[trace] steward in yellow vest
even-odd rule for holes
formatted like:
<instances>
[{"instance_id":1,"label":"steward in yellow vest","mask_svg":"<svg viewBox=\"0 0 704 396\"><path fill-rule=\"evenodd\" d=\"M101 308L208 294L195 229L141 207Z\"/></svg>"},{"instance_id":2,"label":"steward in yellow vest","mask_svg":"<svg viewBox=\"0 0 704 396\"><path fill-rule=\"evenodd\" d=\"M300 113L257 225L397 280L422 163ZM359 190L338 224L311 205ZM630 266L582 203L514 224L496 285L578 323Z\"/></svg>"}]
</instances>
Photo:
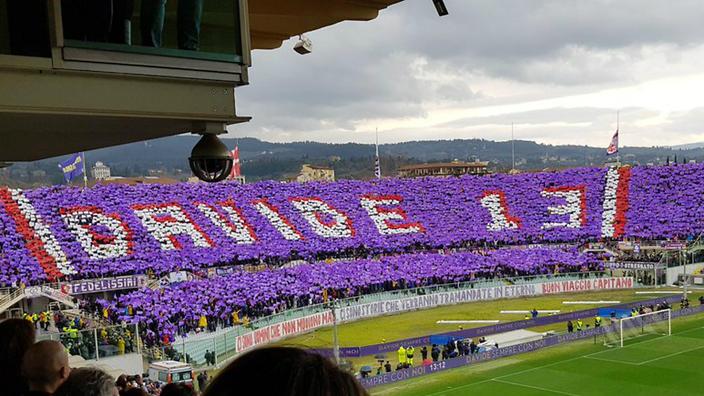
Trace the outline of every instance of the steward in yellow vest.
<instances>
[{"instance_id":1,"label":"steward in yellow vest","mask_svg":"<svg viewBox=\"0 0 704 396\"><path fill-rule=\"evenodd\" d=\"M406 350L403 346L400 346L398 350L398 357L399 363L403 364L407 363L406 362L407 357Z\"/></svg>"}]
</instances>

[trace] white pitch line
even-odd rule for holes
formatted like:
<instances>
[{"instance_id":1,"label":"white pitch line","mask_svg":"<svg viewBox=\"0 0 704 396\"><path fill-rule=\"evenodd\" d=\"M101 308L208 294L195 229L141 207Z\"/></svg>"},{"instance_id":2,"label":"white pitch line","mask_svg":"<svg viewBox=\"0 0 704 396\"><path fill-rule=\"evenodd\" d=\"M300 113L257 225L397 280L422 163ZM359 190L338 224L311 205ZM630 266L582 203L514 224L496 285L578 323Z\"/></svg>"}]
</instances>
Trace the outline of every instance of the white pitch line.
<instances>
[{"instance_id":1,"label":"white pitch line","mask_svg":"<svg viewBox=\"0 0 704 396\"><path fill-rule=\"evenodd\" d=\"M588 356L584 356L584 358L594 360L604 361L609 362L621 364L635 365L639 365L639 363L636 363L618 360L611 359L599 358L594 356L590 356L586 355Z\"/></svg>"},{"instance_id":2,"label":"white pitch line","mask_svg":"<svg viewBox=\"0 0 704 396\"><path fill-rule=\"evenodd\" d=\"M499 320L440 320L435 323L438 324L462 324L481 323L498 323L501 321Z\"/></svg>"},{"instance_id":3,"label":"white pitch line","mask_svg":"<svg viewBox=\"0 0 704 396\"><path fill-rule=\"evenodd\" d=\"M637 364L638 365L642 365L656 361L674 356L690 352L704 348L704 346L700 346L698 347L689 349L666 355L661 356L656 358L644 361Z\"/></svg>"},{"instance_id":4,"label":"white pitch line","mask_svg":"<svg viewBox=\"0 0 704 396\"><path fill-rule=\"evenodd\" d=\"M636 291L635 294L676 294L683 293L679 290L674 290L670 291ZM689 294L693 293L692 292L691 290L686 292Z\"/></svg>"},{"instance_id":5,"label":"white pitch line","mask_svg":"<svg viewBox=\"0 0 704 396\"><path fill-rule=\"evenodd\" d=\"M522 374L565 363L577 360L582 358L583 356L576 357L547 364L540 366L534 367L519 371L476 382L471 383L464 385L433 393L425 395L428 396L435 396L444 394L447 392L455 391L461 389L484 383L495 381L495 380L513 376Z\"/></svg>"},{"instance_id":6,"label":"white pitch line","mask_svg":"<svg viewBox=\"0 0 704 396\"><path fill-rule=\"evenodd\" d=\"M618 304L622 302L620 301L563 301L562 304L569 305L581 305L600 304Z\"/></svg>"},{"instance_id":7,"label":"white pitch line","mask_svg":"<svg viewBox=\"0 0 704 396\"><path fill-rule=\"evenodd\" d=\"M527 314L532 312L533 311L525 310L501 310L500 313L503 314ZM558 310L537 310L538 313L559 313L562 311Z\"/></svg>"},{"instance_id":8,"label":"white pitch line","mask_svg":"<svg viewBox=\"0 0 704 396\"><path fill-rule=\"evenodd\" d=\"M467 384L444 390L429 394L425 396L437 396L445 394L448 392L453 392L457 390L504 378L522 374L533 371L561 364L570 362L602 353L607 352L612 350L601 351L551 363L544 365L527 369L480 381ZM630 344L624 347L625 348L646 343L660 340L660 337L657 338ZM698 327L676 333L678 335L698 330L704 329L704 327Z\"/></svg>"},{"instance_id":9,"label":"white pitch line","mask_svg":"<svg viewBox=\"0 0 704 396\"><path fill-rule=\"evenodd\" d=\"M578 396L577 394L569 393L555 390L542 387L536 386L520 383L509 381L497 379L493 379L494 382L502 383L517 386L529 388L546 392L570 396Z\"/></svg>"}]
</instances>

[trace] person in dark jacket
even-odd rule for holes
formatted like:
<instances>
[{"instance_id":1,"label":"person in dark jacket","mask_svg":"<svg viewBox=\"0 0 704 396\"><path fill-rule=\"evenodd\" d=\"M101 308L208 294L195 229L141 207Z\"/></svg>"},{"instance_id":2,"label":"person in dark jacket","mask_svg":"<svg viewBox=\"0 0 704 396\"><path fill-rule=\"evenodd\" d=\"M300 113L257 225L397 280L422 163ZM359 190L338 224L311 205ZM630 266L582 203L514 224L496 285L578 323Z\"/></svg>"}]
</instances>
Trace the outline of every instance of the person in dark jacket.
<instances>
[{"instance_id":1,"label":"person in dark jacket","mask_svg":"<svg viewBox=\"0 0 704 396\"><path fill-rule=\"evenodd\" d=\"M207 386L208 380L208 375L206 371L202 371L197 377L198 387L199 385L199 390L202 394L204 391Z\"/></svg>"},{"instance_id":2,"label":"person in dark jacket","mask_svg":"<svg viewBox=\"0 0 704 396\"><path fill-rule=\"evenodd\" d=\"M440 354L440 351L437 345L433 344L431 350L431 355L433 362L437 362L439 358Z\"/></svg>"}]
</instances>

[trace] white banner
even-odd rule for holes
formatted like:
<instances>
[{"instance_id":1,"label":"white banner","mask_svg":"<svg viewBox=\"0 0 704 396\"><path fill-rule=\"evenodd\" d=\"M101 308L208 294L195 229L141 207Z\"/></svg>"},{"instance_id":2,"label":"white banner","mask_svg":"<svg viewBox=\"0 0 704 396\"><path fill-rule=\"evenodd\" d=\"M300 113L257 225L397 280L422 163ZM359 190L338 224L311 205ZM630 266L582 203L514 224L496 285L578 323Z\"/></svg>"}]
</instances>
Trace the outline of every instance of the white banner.
<instances>
[{"instance_id":1,"label":"white banner","mask_svg":"<svg viewBox=\"0 0 704 396\"><path fill-rule=\"evenodd\" d=\"M485 301L506 298L512 298L538 295L543 293L539 283L516 286L505 286L471 289L461 289L456 291L435 293L426 295L419 295L397 299L344 307L337 309L337 318L342 322L349 322L361 319L422 309L479 301Z\"/></svg>"},{"instance_id":2,"label":"white banner","mask_svg":"<svg viewBox=\"0 0 704 396\"><path fill-rule=\"evenodd\" d=\"M630 277L608 277L606 278L601 278L547 282L541 284L541 294L554 294L574 292L594 291L616 289L628 289L634 287L634 278Z\"/></svg>"},{"instance_id":3,"label":"white banner","mask_svg":"<svg viewBox=\"0 0 704 396\"><path fill-rule=\"evenodd\" d=\"M284 338L303 334L316 329L333 324L333 316L331 311L325 311L300 318L274 324L253 331L237 337L236 340L236 351L239 353L260 345L271 343Z\"/></svg>"}]
</instances>

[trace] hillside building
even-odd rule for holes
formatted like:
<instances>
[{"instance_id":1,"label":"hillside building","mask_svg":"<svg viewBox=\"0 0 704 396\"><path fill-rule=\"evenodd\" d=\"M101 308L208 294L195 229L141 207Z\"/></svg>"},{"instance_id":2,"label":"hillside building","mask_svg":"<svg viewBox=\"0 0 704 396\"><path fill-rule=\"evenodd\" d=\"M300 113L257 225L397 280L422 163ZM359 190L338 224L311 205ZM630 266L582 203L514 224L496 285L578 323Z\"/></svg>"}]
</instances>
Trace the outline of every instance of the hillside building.
<instances>
[{"instance_id":1,"label":"hillside building","mask_svg":"<svg viewBox=\"0 0 704 396\"><path fill-rule=\"evenodd\" d=\"M105 180L111 178L111 169L102 162L98 161L91 169L91 173L94 180Z\"/></svg>"},{"instance_id":2,"label":"hillside building","mask_svg":"<svg viewBox=\"0 0 704 396\"><path fill-rule=\"evenodd\" d=\"M448 163L430 163L404 166L399 169L398 173L399 177L416 177L439 176L483 175L489 174L488 168L489 161L477 161L469 162L453 161Z\"/></svg>"},{"instance_id":3,"label":"hillside building","mask_svg":"<svg viewBox=\"0 0 704 396\"><path fill-rule=\"evenodd\" d=\"M95 182L95 184L101 184L105 185L110 184L136 185L143 184L163 184L167 185L180 183L182 181L167 177L146 176L142 177L123 177L117 176L115 177L111 177Z\"/></svg>"},{"instance_id":4,"label":"hillside building","mask_svg":"<svg viewBox=\"0 0 704 396\"><path fill-rule=\"evenodd\" d=\"M335 174L334 169L324 166L320 166L308 164L303 164L299 173L297 177L296 176L296 181L300 182L317 181L335 181Z\"/></svg>"}]
</instances>

